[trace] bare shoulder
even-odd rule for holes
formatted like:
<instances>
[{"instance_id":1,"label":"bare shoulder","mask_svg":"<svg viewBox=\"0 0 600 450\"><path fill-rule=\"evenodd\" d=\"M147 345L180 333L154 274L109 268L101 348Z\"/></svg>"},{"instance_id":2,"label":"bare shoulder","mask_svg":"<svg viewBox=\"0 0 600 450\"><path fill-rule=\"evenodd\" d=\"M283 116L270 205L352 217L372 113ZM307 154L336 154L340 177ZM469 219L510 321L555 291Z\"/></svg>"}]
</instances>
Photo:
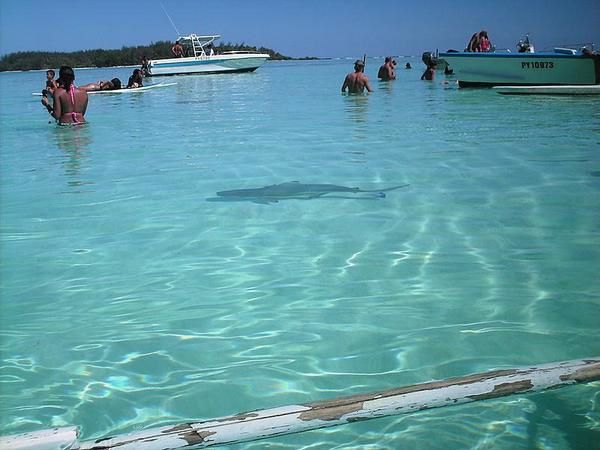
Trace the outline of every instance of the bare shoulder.
<instances>
[{"instance_id":1,"label":"bare shoulder","mask_svg":"<svg viewBox=\"0 0 600 450\"><path fill-rule=\"evenodd\" d=\"M60 98L65 96L66 94L65 88L59 87L55 89L54 93L54 97L56 98Z\"/></svg>"}]
</instances>

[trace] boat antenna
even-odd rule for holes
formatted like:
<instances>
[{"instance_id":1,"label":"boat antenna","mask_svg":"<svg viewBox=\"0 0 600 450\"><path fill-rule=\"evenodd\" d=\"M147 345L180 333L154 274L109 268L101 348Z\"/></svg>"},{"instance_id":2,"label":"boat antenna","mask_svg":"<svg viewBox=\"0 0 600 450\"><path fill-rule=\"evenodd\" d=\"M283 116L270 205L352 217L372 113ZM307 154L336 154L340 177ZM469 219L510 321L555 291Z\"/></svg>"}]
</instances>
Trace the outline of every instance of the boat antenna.
<instances>
[{"instance_id":1,"label":"boat antenna","mask_svg":"<svg viewBox=\"0 0 600 450\"><path fill-rule=\"evenodd\" d=\"M179 36L181 35L178 30L171 18L164 7L162 2L159 2L160 5L163 11L169 20L171 24L175 30L177 34L177 36Z\"/></svg>"}]
</instances>

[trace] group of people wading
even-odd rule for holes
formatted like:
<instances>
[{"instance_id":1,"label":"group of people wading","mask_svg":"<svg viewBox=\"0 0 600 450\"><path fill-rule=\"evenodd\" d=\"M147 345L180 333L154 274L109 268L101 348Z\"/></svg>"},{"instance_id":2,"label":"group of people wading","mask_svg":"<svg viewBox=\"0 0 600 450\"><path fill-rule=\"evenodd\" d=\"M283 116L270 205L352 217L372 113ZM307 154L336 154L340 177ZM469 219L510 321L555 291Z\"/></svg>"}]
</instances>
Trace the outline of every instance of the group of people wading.
<instances>
[{"instance_id":1,"label":"group of people wading","mask_svg":"<svg viewBox=\"0 0 600 450\"><path fill-rule=\"evenodd\" d=\"M369 92L372 92L372 88L369 83L368 77L364 73L365 63L365 59L361 60L356 60L354 64L354 72L347 75L342 86L342 92L355 93L363 93L365 89ZM395 70L396 62L392 57L386 57L383 65L379 68L378 77L381 81L389 81L397 79Z\"/></svg>"},{"instance_id":2,"label":"group of people wading","mask_svg":"<svg viewBox=\"0 0 600 450\"><path fill-rule=\"evenodd\" d=\"M354 72L347 75L342 86L342 92L355 93L363 93L365 89L369 92L373 92L369 82L368 77L364 74L365 60L362 60L357 60L354 65ZM482 30L473 34L464 52L488 52L493 51L493 47L489 39L487 31ZM386 57L383 65L379 68L378 77L382 81L390 81L396 79L396 61L390 57ZM430 62L426 63L427 67L420 80L433 80L436 67L436 63L435 59L431 58ZM451 68L446 67L444 73L447 75L452 74ZM408 62L405 68L410 69L410 65Z\"/></svg>"},{"instance_id":3,"label":"group of people wading","mask_svg":"<svg viewBox=\"0 0 600 450\"><path fill-rule=\"evenodd\" d=\"M372 88L367 77L364 73L365 63L365 59L361 60L356 60L354 64L354 72L347 74L344 81L341 89L342 93L347 92L351 94L360 93L364 93L365 90L372 93ZM386 57L383 64L379 68L377 78L382 81L391 81L396 79L396 61L391 57ZM433 72L435 69L435 64L430 67L428 66L425 72L421 78L423 80L433 80ZM406 63L405 69L411 69L410 63Z\"/></svg>"}]
</instances>

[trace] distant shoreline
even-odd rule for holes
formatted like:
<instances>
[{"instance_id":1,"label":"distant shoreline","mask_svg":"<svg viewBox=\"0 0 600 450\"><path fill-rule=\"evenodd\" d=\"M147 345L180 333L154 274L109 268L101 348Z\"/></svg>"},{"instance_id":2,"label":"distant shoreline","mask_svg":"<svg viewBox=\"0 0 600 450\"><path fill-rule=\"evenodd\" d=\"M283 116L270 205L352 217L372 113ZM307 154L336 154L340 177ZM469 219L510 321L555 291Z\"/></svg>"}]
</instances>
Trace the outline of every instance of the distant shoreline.
<instances>
[{"instance_id":1,"label":"distant shoreline","mask_svg":"<svg viewBox=\"0 0 600 450\"><path fill-rule=\"evenodd\" d=\"M91 67L95 68L135 66L140 65L143 56L150 60L168 58L172 56L171 51L173 43L169 41L160 41L146 46L126 47L119 49L101 49L81 50L69 52L30 51L14 52L0 57L0 72L11 71L20 71L43 70L67 65L73 67ZM220 53L231 51L251 51L269 54L270 60L310 60L319 58L308 56L300 58L292 58L269 48L252 46L241 44L221 43L214 47L215 52Z\"/></svg>"}]
</instances>

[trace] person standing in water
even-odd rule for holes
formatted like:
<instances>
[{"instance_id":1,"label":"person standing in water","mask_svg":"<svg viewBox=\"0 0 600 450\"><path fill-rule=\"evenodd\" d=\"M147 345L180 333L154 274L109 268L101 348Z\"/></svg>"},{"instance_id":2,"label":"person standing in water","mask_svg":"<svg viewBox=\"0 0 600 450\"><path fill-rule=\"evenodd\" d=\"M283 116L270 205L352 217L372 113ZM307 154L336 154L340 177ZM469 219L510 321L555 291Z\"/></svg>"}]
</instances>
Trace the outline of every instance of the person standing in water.
<instances>
[{"instance_id":1,"label":"person standing in water","mask_svg":"<svg viewBox=\"0 0 600 450\"><path fill-rule=\"evenodd\" d=\"M87 109L88 101L88 96L86 91L76 88L74 84L75 75L73 69L68 66L62 66L59 71L59 78L62 84L54 91L54 101L53 106L50 105L47 98L43 98L42 102L52 116L57 119L59 124L81 124L85 123L84 115Z\"/></svg>"},{"instance_id":2,"label":"person standing in water","mask_svg":"<svg viewBox=\"0 0 600 450\"><path fill-rule=\"evenodd\" d=\"M364 73L364 69L365 65L363 60L357 60L354 65L354 72L347 75L345 79L341 89L344 94L347 88L348 93L363 93L365 89L369 92L372 92L372 89L369 83L368 77Z\"/></svg>"},{"instance_id":3,"label":"person standing in water","mask_svg":"<svg viewBox=\"0 0 600 450\"><path fill-rule=\"evenodd\" d=\"M383 65L379 69L378 74L378 78L382 81L387 81L395 79L395 71L394 67L392 63L392 57L386 57Z\"/></svg>"},{"instance_id":4,"label":"person standing in water","mask_svg":"<svg viewBox=\"0 0 600 450\"><path fill-rule=\"evenodd\" d=\"M54 90L58 87L58 82L54 79L55 75L55 71L51 69L50 69L46 71L46 77L47 77L45 90L50 94L53 94ZM43 93L45 96L44 92Z\"/></svg>"},{"instance_id":5,"label":"person standing in water","mask_svg":"<svg viewBox=\"0 0 600 450\"><path fill-rule=\"evenodd\" d=\"M436 66L434 62L430 62L421 77L421 80L433 80L435 72Z\"/></svg>"}]
</instances>

